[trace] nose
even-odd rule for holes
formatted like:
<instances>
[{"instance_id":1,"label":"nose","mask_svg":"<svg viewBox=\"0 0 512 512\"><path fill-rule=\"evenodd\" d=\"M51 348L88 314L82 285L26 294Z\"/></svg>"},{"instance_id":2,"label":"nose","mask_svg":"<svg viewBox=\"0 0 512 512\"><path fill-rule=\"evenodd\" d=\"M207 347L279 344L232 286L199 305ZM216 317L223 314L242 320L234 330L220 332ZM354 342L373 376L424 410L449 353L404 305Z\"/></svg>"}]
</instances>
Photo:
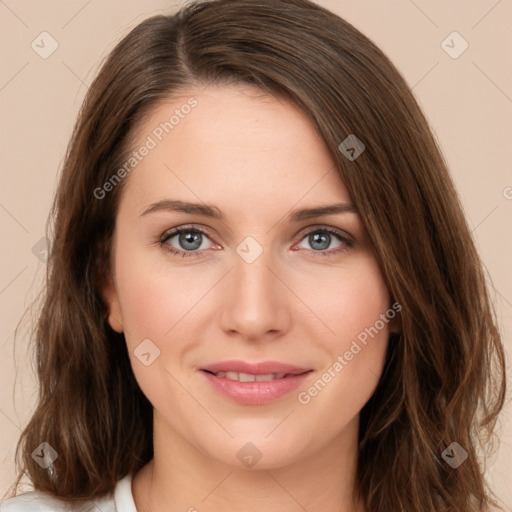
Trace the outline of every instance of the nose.
<instances>
[{"instance_id":1,"label":"nose","mask_svg":"<svg viewBox=\"0 0 512 512\"><path fill-rule=\"evenodd\" d=\"M280 337L289 329L291 316L290 308L293 295L283 282L285 278L272 257L269 250L264 250L255 261L250 262L238 254L234 255L234 267L226 277L221 316L221 328L230 336L237 336L248 341L256 341L270 338L274 339Z\"/></svg>"}]
</instances>

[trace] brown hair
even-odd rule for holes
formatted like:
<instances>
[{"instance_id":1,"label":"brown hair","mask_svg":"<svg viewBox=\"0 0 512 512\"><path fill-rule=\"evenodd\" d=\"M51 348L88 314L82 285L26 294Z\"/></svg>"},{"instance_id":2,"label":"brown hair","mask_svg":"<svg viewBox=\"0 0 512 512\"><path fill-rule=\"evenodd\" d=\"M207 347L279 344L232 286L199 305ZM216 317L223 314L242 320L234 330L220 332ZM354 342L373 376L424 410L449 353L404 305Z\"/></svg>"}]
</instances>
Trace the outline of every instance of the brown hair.
<instances>
[{"instance_id":1,"label":"brown hair","mask_svg":"<svg viewBox=\"0 0 512 512\"><path fill-rule=\"evenodd\" d=\"M308 115L331 154L339 173L365 223L392 297L401 305L402 333L390 340L385 367L375 393L361 411L357 490L369 511L482 512L492 501L485 481L480 449L488 447L505 394L504 353L483 269L449 173L426 120L401 74L371 41L343 19L306 0L214 0L190 4L174 16L153 16L135 27L113 50L88 91L69 145L51 215L51 241L44 301L35 333L35 356L40 387L36 410L22 434L15 455L21 466L16 486L25 472L39 491L47 491L71 502L103 496L126 474L136 472L152 458L152 406L141 391L133 375L124 337L111 330L99 288L109 269L110 248L120 194L127 177L101 200L93 194L121 167L131 149L133 133L151 109L174 94L198 84L248 83L294 103ZM41 468L30 455L41 442L48 442L59 454L49 471ZM468 452L468 459L455 471L440 455L455 440ZM352 133L367 147L356 160L348 160L337 147Z\"/></svg>"}]
</instances>

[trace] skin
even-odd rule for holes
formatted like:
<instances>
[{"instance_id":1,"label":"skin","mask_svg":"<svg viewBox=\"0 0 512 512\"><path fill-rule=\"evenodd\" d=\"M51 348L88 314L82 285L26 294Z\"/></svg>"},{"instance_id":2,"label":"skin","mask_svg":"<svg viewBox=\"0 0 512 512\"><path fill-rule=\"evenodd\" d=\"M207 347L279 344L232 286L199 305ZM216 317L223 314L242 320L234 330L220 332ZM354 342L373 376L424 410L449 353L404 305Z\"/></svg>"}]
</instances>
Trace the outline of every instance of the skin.
<instances>
[{"instance_id":1,"label":"skin","mask_svg":"<svg viewBox=\"0 0 512 512\"><path fill-rule=\"evenodd\" d=\"M397 329L392 320L306 405L298 402L297 393L308 389L351 345L359 333L376 322L391 306L391 299L360 216L349 212L290 223L285 216L295 209L352 202L326 148L306 116L293 105L251 87L237 86L198 86L158 106L137 129L134 148L141 147L154 129L192 96L199 103L130 173L123 189L113 243L112 276L103 289L113 330L124 331L135 377L154 408L154 459L134 476L132 489L138 512L178 510L208 512L231 510L282 512L308 511L365 512L354 500L353 491L357 457L357 436L360 410L373 394L383 367L390 332ZM267 405L241 405L215 392L198 369L204 365L235 358L253 362L272 360L314 369L303 387ZM224 221L190 213L162 210L143 215L150 205L165 199L215 204L225 215ZM188 246L175 235L161 246L158 239L171 228L189 226L207 231L195 256L184 258L164 249L170 245L185 254ZM352 247L330 234L321 248L304 232L311 227L337 229L354 240ZM147 338L160 349L160 356L146 367L133 352ZM254 262L248 263L235 250L250 235L264 250ZM249 470L236 456L248 441L255 445L263 457Z\"/></svg>"}]
</instances>

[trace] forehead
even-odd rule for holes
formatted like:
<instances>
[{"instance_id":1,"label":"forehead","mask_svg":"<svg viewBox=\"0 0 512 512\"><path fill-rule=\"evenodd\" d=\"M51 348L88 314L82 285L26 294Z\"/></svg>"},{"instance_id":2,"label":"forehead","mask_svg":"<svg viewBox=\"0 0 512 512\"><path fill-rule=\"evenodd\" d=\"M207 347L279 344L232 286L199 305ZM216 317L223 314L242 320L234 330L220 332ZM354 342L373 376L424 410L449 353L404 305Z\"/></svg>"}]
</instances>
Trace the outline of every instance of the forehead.
<instances>
[{"instance_id":1,"label":"forehead","mask_svg":"<svg viewBox=\"0 0 512 512\"><path fill-rule=\"evenodd\" d=\"M134 151L146 145L151 148L130 174L127 193L132 195L136 193L147 200L171 194L182 199L202 200L215 203L227 202L243 197L245 201L261 208L278 203L294 204L304 198L317 202L350 201L349 197L326 146L305 114L290 102L277 98L250 86L231 85L192 88L156 106L138 127L134 137Z\"/></svg>"}]
</instances>

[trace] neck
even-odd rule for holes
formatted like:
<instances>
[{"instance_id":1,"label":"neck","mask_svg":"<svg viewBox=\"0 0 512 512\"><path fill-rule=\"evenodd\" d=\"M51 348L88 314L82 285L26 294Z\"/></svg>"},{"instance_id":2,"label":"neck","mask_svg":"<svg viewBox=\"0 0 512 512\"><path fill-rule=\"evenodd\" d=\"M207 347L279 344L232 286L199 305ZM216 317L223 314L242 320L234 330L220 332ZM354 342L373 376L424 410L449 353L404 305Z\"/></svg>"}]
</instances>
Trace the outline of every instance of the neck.
<instances>
[{"instance_id":1,"label":"neck","mask_svg":"<svg viewBox=\"0 0 512 512\"><path fill-rule=\"evenodd\" d=\"M214 459L190 444L175 432L170 432L159 422L155 420L154 441L154 459L134 476L132 487L137 512L172 512L176 511L199 512L206 510L210 512L220 512L231 509L249 512L295 512L299 510L322 510L326 512L364 512L362 504L356 503L353 491L356 478L358 417L339 436L335 441L309 457L302 458L291 464L278 467L264 467L262 459L252 470L226 464Z\"/></svg>"}]
</instances>

